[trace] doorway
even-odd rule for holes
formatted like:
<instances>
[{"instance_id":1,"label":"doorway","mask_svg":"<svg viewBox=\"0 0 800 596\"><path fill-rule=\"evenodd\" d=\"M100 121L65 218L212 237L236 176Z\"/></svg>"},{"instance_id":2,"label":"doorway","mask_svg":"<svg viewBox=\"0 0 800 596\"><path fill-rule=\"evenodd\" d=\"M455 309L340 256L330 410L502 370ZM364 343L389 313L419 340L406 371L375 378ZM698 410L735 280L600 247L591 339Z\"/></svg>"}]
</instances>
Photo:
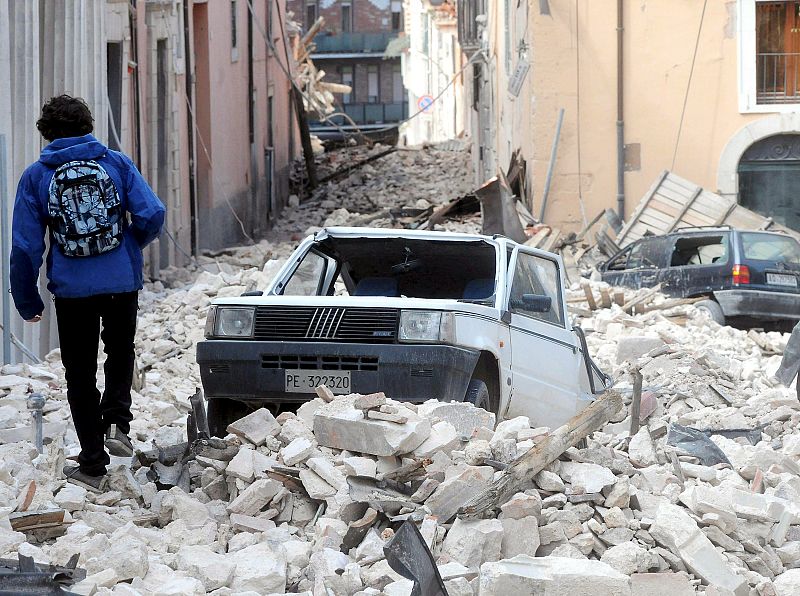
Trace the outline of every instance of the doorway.
<instances>
[{"instance_id":1,"label":"doorway","mask_svg":"<svg viewBox=\"0 0 800 596\"><path fill-rule=\"evenodd\" d=\"M796 192L800 185L800 134L782 134L765 138L751 145L742 156L738 168L739 190L739 203L745 207L765 216L772 218L775 222L800 231L800 195Z\"/></svg>"}]
</instances>

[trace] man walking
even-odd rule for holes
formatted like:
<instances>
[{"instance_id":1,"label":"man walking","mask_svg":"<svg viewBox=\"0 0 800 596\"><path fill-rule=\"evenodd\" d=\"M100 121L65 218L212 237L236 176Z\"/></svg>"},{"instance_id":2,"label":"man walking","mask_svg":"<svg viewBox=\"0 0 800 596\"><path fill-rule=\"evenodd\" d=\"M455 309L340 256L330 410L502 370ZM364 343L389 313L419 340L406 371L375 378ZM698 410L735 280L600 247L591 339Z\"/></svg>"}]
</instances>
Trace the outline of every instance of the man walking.
<instances>
[{"instance_id":1,"label":"man walking","mask_svg":"<svg viewBox=\"0 0 800 596\"><path fill-rule=\"evenodd\" d=\"M166 210L128 157L105 146L93 136L93 118L87 105L80 99L64 95L50 99L44 106L36 127L48 143L37 162L26 168L19 182L13 213L11 263L11 289L16 308L25 321L38 322L45 308L36 283L45 248L44 234L49 230L50 245L47 261L48 289L54 298L61 354L65 369L68 401L81 448L78 466L63 468L67 480L95 491L101 491L109 457L103 446L114 456L132 456L133 450L129 437L131 414L131 386L134 364L134 342L138 305L138 291L143 287L143 248L160 234ZM101 398L96 379L99 337L104 341L105 363L105 388Z\"/></svg>"}]
</instances>

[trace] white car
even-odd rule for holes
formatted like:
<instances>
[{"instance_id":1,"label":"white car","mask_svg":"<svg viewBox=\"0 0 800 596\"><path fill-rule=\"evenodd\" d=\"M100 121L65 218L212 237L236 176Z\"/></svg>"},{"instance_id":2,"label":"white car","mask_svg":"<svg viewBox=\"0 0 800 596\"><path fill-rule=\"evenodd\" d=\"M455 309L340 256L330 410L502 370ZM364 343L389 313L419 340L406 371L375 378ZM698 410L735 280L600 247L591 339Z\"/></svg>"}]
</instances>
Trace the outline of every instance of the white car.
<instances>
[{"instance_id":1,"label":"white car","mask_svg":"<svg viewBox=\"0 0 800 596\"><path fill-rule=\"evenodd\" d=\"M267 407L275 412L292 408L315 397L315 388L323 383L335 394L382 392L399 401L467 400L502 417L529 416L534 425L554 428L568 420L610 385L610 379L595 366L588 354L581 329L570 326L566 311L562 260L557 255L518 244L504 237L422 231L357 228L326 228L304 240L263 293L214 300L208 315L205 340L197 345L197 359L208 404L209 423L213 434L224 435L227 424L255 407Z\"/></svg>"}]
</instances>

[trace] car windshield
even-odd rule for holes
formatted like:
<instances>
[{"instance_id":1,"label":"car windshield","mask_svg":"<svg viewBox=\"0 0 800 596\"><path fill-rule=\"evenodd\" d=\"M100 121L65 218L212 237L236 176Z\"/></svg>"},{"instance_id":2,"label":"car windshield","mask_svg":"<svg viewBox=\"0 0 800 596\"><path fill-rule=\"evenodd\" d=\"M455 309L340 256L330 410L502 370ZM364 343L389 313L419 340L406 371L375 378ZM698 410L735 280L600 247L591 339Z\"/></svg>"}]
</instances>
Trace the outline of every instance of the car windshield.
<instances>
[{"instance_id":1,"label":"car windshield","mask_svg":"<svg viewBox=\"0 0 800 596\"><path fill-rule=\"evenodd\" d=\"M344 294L355 296L375 296L486 301L495 294L496 250L493 245L484 241L441 241L411 238L352 238L330 237L316 243L288 281L285 294L319 295Z\"/></svg>"},{"instance_id":2,"label":"car windshield","mask_svg":"<svg viewBox=\"0 0 800 596\"><path fill-rule=\"evenodd\" d=\"M800 243L792 237L763 233L742 233L742 244L744 257L748 259L782 262L796 264L800 264Z\"/></svg>"}]
</instances>

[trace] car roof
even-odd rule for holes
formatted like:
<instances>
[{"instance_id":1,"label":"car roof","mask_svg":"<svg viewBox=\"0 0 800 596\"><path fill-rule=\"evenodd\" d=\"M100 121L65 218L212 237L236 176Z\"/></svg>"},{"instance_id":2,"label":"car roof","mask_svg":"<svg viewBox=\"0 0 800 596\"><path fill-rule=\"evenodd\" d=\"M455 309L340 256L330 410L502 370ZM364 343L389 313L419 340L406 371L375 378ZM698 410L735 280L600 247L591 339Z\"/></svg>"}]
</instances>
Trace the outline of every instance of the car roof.
<instances>
[{"instance_id":1,"label":"car roof","mask_svg":"<svg viewBox=\"0 0 800 596\"><path fill-rule=\"evenodd\" d=\"M728 226L693 226L691 227L685 227L676 229L666 234L657 234L640 237L640 240L655 238L664 238L673 237L677 235L685 236L686 235L700 235L712 233L754 233L769 234L782 237L792 237L783 231L757 230L732 228Z\"/></svg>"},{"instance_id":2,"label":"car roof","mask_svg":"<svg viewBox=\"0 0 800 596\"><path fill-rule=\"evenodd\" d=\"M419 240L446 241L482 241L492 244L507 244L516 245L517 243L506 237L499 235L490 236L478 234L438 231L383 228L349 227L336 227L326 227L314 234L314 239L319 241L328 237L335 238L405 238Z\"/></svg>"}]
</instances>

